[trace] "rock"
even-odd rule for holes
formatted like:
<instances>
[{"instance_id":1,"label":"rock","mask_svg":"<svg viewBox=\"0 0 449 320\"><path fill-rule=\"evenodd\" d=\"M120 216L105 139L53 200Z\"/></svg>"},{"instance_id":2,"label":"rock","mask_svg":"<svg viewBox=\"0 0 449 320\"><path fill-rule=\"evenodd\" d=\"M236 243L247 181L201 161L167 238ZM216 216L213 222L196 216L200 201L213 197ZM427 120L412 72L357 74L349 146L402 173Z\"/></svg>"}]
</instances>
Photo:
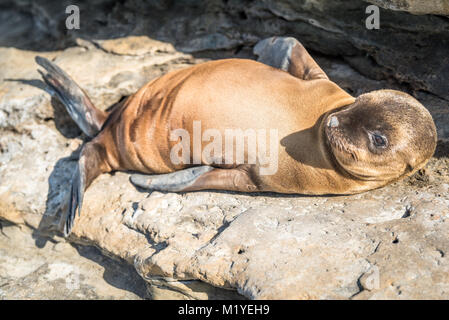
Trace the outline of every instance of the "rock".
<instances>
[{"instance_id":1,"label":"rock","mask_svg":"<svg viewBox=\"0 0 449 320\"><path fill-rule=\"evenodd\" d=\"M404 11L419 15L420 14L427 14L444 15L449 16L449 5L447 1L443 0L429 0L425 1L415 0L366 0L369 2L379 6L385 9L400 11Z\"/></svg>"},{"instance_id":2,"label":"rock","mask_svg":"<svg viewBox=\"0 0 449 320\"><path fill-rule=\"evenodd\" d=\"M48 242L42 248L37 248L35 242L42 238L33 239L29 233L14 226L5 226L0 236L0 299L141 299L147 297L144 281L139 276L131 267L105 257L100 254L98 250L92 247L76 246L61 242L55 245Z\"/></svg>"},{"instance_id":3,"label":"rock","mask_svg":"<svg viewBox=\"0 0 449 320\"><path fill-rule=\"evenodd\" d=\"M449 8L445 0L422 1L418 0L379 0L353 1L343 0L299 1L290 0L249 2L213 0L206 3L197 0L185 2L165 1L132 1L124 3L107 0L98 0L80 4L81 26L79 30L66 30L65 25L65 8L71 2L54 0L42 2L24 0L19 2L7 1L1 5L5 8L4 20L0 20L0 29L7 31L0 41L0 45L31 50L35 48L52 48L63 49L76 44L76 39L81 38L101 44L111 42L117 53L135 54L147 51L149 46L144 44L152 39L172 44L177 50L190 53L208 51L227 50L236 53L254 45L259 40L276 35L297 37L308 49L328 55L344 57L355 69L365 75L379 79L393 78L402 83L407 83L413 90L425 90L448 101L449 94L445 80L449 77L449 32L449 21L441 15L447 15ZM380 6L380 30L367 30L365 23L368 16L364 10L372 3ZM142 42L137 49L119 47L120 38L132 36L134 40L132 46Z\"/></svg>"},{"instance_id":4,"label":"rock","mask_svg":"<svg viewBox=\"0 0 449 320\"><path fill-rule=\"evenodd\" d=\"M12 19L25 22L0 39L0 141L0 218L33 229L33 237L39 237L40 259L31 252L39 249L17 234L12 237L8 226L0 236L1 268L8 269L8 263L17 263L21 274L0 273L0 297L11 298L54 297L49 288L54 284L65 298L137 298L135 278L127 277L128 286L113 276L114 294L101 280L101 270L82 260L82 290L66 291L64 276L68 278L75 263L66 259L84 255L79 244L97 247L103 255L85 254L108 270L113 267L101 259L105 256L121 261L114 265L129 276L136 271L146 281L150 298L203 299L247 298L252 299L395 299L448 298L449 244L447 238L449 198L449 136L445 62L447 58L447 21L437 16L417 16L404 12L381 11L383 26L379 32L364 30L364 4L352 1L325 1L317 2L269 1L248 3L212 1L200 6L190 1L181 12L177 2L153 1L148 5L138 1L112 4L107 0L93 2L94 11L81 7L83 28L73 33L55 28L46 33L41 31L62 24L65 14L59 9L65 4L56 1L32 3L26 0L7 6ZM410 178L387 187L358 195L333 197L305 197L297 195L241 194L226 192L163 193L138 191L129 181L129 174L120 172L100 176L86 192L81 216L77 217L73 233L67 240L77 248L50 233L59 223L61 205L67 195L78 152L85 138L56 99L51 99L37 73L34 57L39 54L55 61L79 83L99 108L107 109L148 81L169 71L205 61L199 50L223 50L219 53L208 52L209 57L252 57L248 50L259 38L285 33L297 36L311 49L328 55L313 54L332 80L353 95L382 88L398 89L411 93L427 106L435 120L440 140L436 154L425 170ZM40 32L34 33L30 18L40 22ZM0 21L0 30L15 25L7 19ZM408 43L420 44L412 51L404 50ZM44 37L46 51L36 52ZM24 40L27 30L37 38ZM19 252L17 243L28 243ZM49 236L58 243L50 247Z\"/></svg>"},{"instance_id":5,"label":"rock","mask_svg":"<svg viewBox=\"0 0 449 320\"><path fill-rule=\"evenodd\" d=\"M170 278L165 278L151 277L149 278L145 278L148 282L148 293L153 300L165 300L169 299L186 300L197 299L205 300L209 299L214 300L243 300L244 298L233 290L224 290L207 284L201 281L191 280L185 280L181 281Z\"/></svg>"},{"instance_id":6,"label":"rock","mask_svg":"<svg viewBox=\"0 0 449 320\"><path fill-rule=\"evenodd\" d=\"M123 55L127 55L138 56L148 54L153 54L157 52L173 52L175 51L173 47L170 43L166 43L159 41L151 39L145 36L132 36L125 38L114 39L108 40L99 40L95 42L105 51L117 54Z\"/></svg>"}]
</instances>

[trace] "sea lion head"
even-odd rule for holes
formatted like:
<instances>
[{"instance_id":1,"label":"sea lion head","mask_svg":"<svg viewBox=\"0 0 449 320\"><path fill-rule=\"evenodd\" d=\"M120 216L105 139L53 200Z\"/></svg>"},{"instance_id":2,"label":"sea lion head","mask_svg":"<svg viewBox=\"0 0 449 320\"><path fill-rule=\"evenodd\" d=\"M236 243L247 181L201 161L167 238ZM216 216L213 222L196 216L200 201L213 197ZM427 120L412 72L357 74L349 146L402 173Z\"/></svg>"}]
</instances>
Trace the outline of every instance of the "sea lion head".
<instances>
[{"instance_id":1,"label":"sea lion head","mask_svg":"<svg viewBox=\"0 0 449 320\"><path fill-rule=\"evenodd\" d=\"M352 104L330 113L325 117L323 125L328 144L332 152L335 161L340 168L351 176L365 180L372 180L391 181L410 174L423 167L432 156L436 147L437 135L435 125L430 114L424 106L411 96L403 92L392 90L380 90L360 95Z\"/></svg>"}]
</instances>

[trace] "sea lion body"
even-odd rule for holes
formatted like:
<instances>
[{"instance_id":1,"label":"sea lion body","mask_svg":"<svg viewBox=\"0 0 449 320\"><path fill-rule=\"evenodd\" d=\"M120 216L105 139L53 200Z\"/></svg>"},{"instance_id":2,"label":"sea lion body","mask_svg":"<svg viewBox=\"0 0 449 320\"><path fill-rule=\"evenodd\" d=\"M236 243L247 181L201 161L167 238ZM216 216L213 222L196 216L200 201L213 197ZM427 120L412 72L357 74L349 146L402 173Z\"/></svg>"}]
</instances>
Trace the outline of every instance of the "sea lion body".
<instances>
[{"instance_id":1,"label":"sea lion body","mask_svg":"<svg viewBox=\"0 0 449 320\"><path fill-rule=\"evenodd\" d=\"M193 121L201 121L201 130L216 129L225 137L225 129L277 129L279 141L278 169L276 173L259 177L259 181L265 190L289 193L322 194L335 192L342 193L361 191L362 185L356 185L335 169L325 144L321 139L320 128L314 128L315 124L326 112L353 103L355 99L329 80L321 79L307 81L294 77L288 73L251 60L235 59L228 59L209 62L169 73L150 82L125 101L123 105L113 112L110 119L95 141L105 145L108 163L113 170L133 170L146 173L167 173L186 168L188 164L174 164L170 158L170 151L176 143L169 139L171 132L179 128L186 129L193 138ZM282 146L280 142L295 134L301 137ZM217 167L227 167L226 165L212 164ZM256 173L258 169L256 164L252 169Z\"/></svg>"}]
</instances>

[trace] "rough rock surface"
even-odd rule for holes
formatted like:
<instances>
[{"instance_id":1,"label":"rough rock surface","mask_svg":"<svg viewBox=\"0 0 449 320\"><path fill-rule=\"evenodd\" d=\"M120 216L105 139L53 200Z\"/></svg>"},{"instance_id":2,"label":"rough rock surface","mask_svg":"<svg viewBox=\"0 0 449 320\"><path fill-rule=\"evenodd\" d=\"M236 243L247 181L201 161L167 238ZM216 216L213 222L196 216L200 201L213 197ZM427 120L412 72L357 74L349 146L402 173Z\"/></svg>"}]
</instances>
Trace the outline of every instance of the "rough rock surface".
<instances>
[{"instance_id":1,"label":"rough rock surface","mask_svg":"<svg viewBox=\"0 0 449 320\"><path fill-rule=\"evenodd\" d=\"M145 285L141 278L131 266L115 261L99 253L98 249L87 246L72 245L66 242L46 242L43 238L37 237L33 239L27 229L11 225L2 227L0 239L0 299L139 299L147 297ZM37 250L36 245L41 246Z\"/></svg>"},{"instance_id":2,"label":"rough rock surface","mask_svg":"<svg viewBox=\"0 0 449 320\"><path fill-rule=\"evenodd\" d=\"M425 169L411 178L381 189L354 196L313 197L260 194L247 195L227 192L147 193L132 187L127 173L101 175L86 192L82 215L78 218L69 241L97 246L103 254L130 263L147 282L151 298L338 298L366 299L449 298L449 242L447 238L449 223L449 115L447 89L448 70L447 19L434 16L413 16L406 12L381 11L391 24L376 34L364 30L364 11L355 1L255 2L213 1L200 8L192 0L182 13L169 1L111 3L106 1L95 1L96 10L81 11L86 26L74 32L63 29L64 3L21 1L0 11L0 30L8 30L0 40L0 202L0 218L32 228L34 237L40 237L49 227L58 225L59 207L66 195L79 148L85 139L57 100L51 98L39 77L34 59L37 54L53 59L83 87L96 105L103 109L110 107L151 79L171 70L198 63L209 57L252 57L247 49L262 36L278 34L294 34L310 48L327 55L314 54L331 79L353 95L381 88L401 89L413 94L428 107L435 120L440 140L436 154ZM26 240L10 242L0 234L3 252L0 267L8 271L0 281L7 283L12 279L11 263L23 258L6 250ZM79 292L81 298L133 298L132 294L103 295L102 283L96 285L86 280L87 290ZM29 278L18 276L13 279L17 284L35 281L35 289L48 271L45 266L43 275ZM412 54L403 51L407 37L411 43L420 44ZM341 12L322 18L339 6L342 11L348 8L346 19L340 19ZM14 297L14 291L3 291L3 297ZM139 284L131 284L127 289L135 293ZM54 236L52 240L64 244L64 239ZM56 255L43 251L50 261ZM24 290L18 297L31 297ZM68 293L60 293L67 298L76 298ZM38 264L26 261L21 266ZM398 39L392 40L391 29Z\"/></svg>"}]
</instances>

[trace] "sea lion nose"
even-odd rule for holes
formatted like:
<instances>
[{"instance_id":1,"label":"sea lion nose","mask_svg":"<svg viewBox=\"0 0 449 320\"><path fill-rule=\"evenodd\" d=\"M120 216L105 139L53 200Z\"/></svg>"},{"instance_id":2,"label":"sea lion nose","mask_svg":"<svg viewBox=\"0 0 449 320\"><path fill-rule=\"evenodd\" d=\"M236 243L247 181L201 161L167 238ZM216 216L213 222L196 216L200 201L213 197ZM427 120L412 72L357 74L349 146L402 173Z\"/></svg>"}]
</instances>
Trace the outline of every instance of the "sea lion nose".
<instances>
[{"instance_id":1,"label":"sea lion nose","mask_svg":"<svg viewBox=\"0 0 449 320\"><path fill-rule=\"evenodd\" d=\"M336 116L332 116L329 121L328 124L329 127L337 127L339 124L338 118Z\"/></svg>"}]
</instances>

